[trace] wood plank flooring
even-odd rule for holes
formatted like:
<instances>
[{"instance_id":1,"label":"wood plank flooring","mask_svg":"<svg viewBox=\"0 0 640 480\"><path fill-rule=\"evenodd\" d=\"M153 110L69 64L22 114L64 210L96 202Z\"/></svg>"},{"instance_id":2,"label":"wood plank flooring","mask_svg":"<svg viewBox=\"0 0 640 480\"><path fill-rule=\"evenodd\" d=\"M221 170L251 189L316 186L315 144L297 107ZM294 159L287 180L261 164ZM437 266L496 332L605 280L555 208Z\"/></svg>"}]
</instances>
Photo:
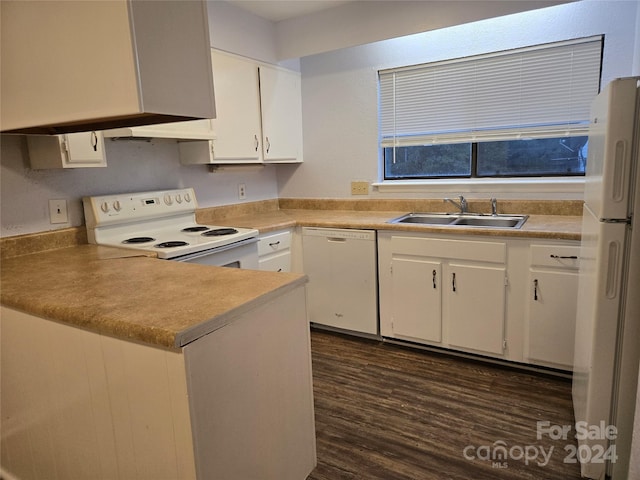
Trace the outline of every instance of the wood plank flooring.
<instances>
[{"instance_id":1,"label":"wood plank flooring","mask_svg":"<svg viewBox=\"0 0 640 480\"><path fill-rule=\"evenodd\" d=\"M570 381L413 349L312 329L312 349L318 464L307 480L361 479L366 480L501 480L568 480L580 478L578 464L564 463L567 444L575 444L573 439L553 441L545 434L541 440L536 438L536 421L548 421L552 425L573 425ZM503 460L480 459L492 454L497 445L507 448L507 457ZM537 458L526 461L519 457L523 451L533 456L536 447ZM539 466L536 462L545 463L540 447L551 458L546 466Z\"/></svg>"}]
</instances>

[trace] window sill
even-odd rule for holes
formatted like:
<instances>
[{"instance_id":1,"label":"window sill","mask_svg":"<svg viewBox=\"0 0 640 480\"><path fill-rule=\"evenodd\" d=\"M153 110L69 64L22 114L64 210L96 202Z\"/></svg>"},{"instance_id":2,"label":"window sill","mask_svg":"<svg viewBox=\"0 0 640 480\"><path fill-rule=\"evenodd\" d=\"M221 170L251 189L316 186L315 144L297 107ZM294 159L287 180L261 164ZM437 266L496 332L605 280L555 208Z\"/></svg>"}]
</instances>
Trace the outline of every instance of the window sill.
<instances>
[{"instance_id":1,"label":"window sill","mask_svg":"<svg viewBox=\"0 0 640 480\"><path fill-rule=\"evenodd\" d=\"M391 180L372 183L380 193L437 193L454 191L458 193L527 194L568 194L582 197L585 181L584 177L538 177L536 178L514 178L448 179L418 180Z\"/></svg>"}]
</instances>

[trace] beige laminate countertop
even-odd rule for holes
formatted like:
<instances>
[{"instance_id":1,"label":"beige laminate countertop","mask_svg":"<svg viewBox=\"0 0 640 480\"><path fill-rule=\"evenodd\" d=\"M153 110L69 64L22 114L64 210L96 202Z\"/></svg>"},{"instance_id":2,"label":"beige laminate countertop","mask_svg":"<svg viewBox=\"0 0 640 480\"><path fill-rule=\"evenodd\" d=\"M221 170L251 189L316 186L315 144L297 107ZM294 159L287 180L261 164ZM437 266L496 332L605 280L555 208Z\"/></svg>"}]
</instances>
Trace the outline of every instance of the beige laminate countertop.
<instances>
[{"instance_id":1,"label":"beige laminate countertop","mask_svg":"<svg viewBox=\"0 0 640 480\"><path fill-rule=\"evenodd\" d=\"M388 221L408 213L404 211L351 211L341 210L287 209L241 216L227 219L227 223L234 226L256 228L262 233L293 227L297 225L333 228L348 228L405 231L447 234L480 235L510 237L559 239L564 240L581 240L582 217L566 215L531 215L520 229L509 229L436 226L409 224L389 224Z\"/></svg>"},{"instance_id":2,"label":"beige laminate countertop","mask_svg":"<svg viewBox=\"0 0 640 480\"><path fill-rule=\"evenodd\" d=\"M81 245L2 260L0 299L3 305L24 312L119 338L172 349L177 349L200 337L225 325L236 317L269 300L306 282L306 276L292 273L279 273L234 269L160 260L122 249L89 245Z\"/></svg>"},{"instance_id":3,"label":"beige laminate countertop","mask_svg":"<svg viewBox=\"0 0 640 480\"><path fill-rule=\"evenodd\" d=\"M172 349L178 349L205 334L220 328L237 316L280 294L305 283L307 279L305 275L232 269L161 260L124 249L82 244L63 248L56 244L57 234L27 235L25 245L50 249L36 253L21 252L21 247L10 238L2 245L11 255L4 255L1 272L0 300L3 305L32 314L119 338ZM225 217L224 225L255 228L264 233L299 226L407 231L429 233L571 240L581 240L581 217L568 215L531 215L521 229L501 229L392 224L386 222L409 212L405 211L372 211L301 208L297 209L277 209ZM198 218L199 223L213 223L205 210Z\"/></svg>"}]
</instances>

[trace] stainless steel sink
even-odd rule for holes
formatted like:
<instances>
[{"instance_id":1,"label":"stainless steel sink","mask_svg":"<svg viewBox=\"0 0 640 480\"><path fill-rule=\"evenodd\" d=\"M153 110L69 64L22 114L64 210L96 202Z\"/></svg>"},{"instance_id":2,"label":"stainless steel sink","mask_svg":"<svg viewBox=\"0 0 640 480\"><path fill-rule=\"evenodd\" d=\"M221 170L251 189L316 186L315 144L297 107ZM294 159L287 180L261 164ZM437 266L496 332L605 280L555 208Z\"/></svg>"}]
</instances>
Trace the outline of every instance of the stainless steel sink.
<instances>
[{"instance_id":1,"label":"stainless steel sink","mask_svg":"<svg viewBox=\"0 0 640 480\"><path fill-rule=\"evenodd\" d=\"M457 215L453 214L423 214L411 213L390 221L389 223L413 223L418 224L441 225L445 225L450 224L457 219Z\"/></svg>"},{"instance_id":2,"label":"stainless steel sink","mask_svg":"<svg viewBox=\"0 0 640 480\"><path fill-rule=\"evenodd\" d=\"M459 214L437 213L410 213L388 221L388 223L414 224L469 227L492 228L503 228L516 229L521 227L528 219L528 215L505 215L475 214Z\"/></svg>"}]
</instances>

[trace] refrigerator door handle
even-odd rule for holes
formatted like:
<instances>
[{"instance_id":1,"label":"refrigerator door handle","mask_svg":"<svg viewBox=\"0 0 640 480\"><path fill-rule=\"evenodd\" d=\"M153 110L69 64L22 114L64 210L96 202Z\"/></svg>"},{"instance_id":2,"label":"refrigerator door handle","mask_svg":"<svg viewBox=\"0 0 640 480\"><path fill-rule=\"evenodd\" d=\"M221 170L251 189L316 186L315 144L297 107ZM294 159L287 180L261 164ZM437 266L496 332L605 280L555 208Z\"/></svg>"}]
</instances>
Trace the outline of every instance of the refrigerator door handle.
<instances>
[{"instance_id":1,"label":"refrigerator door handle","mask_svg":"<svg viewBox=\"0 0 640 480\"><path fill-rule=\"evenodd\" d=\"M626 160L627 142L624 140L618 140L615 145L615 149L613 157L612 191L612 196L615 201L619 202L623 200L625 192L624 184L625 178L625 172L627 171Z\"/></svg>"},{"instance_id":2,"label":"refrigerator door handle","mask_svg":"<svg viewBox=\"0 0 640 480\"><path fill-rule=\"evenodd\" d=\"M618 257L620 253L620 247L619 243L614 241L609 243L608 248L608 252L607 273L605 285L605 294L607 298L612 299L616 298L617 294L618 266Z\"/></svg>"}]
</instances>

